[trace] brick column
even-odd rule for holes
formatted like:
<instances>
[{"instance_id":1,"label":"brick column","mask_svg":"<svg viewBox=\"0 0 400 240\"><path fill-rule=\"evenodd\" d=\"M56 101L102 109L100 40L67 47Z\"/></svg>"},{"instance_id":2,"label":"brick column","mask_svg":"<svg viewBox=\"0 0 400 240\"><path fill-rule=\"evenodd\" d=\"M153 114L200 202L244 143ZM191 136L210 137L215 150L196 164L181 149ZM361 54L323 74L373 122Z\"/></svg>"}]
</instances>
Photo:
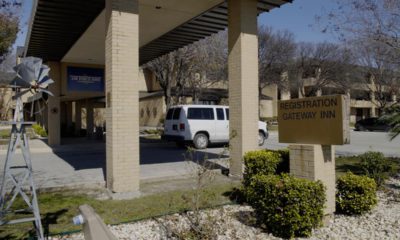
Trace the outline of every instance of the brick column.
<instances>
[{"instance_id":1,"label":"brick column","mask_svg":"<svg viewBox=\"0 0 400 240\"><path fill-rule=\"evenodd\" d=\"M81 129L82 127L82 102L80 101L76 101L75 104L75 134L78 136L80 136Z\"/></svg>"},{"instance_id":2,"label":"brick column","mask_svg":"<svg viewBox=\"0 0 400 240\"><path fill-rule=\"evenodd\" d=\"M106 48L105 52L106 66L106 128L107 133L106 138L106 159L107 168L106 173L107 187L112 191L117 193L132 192L139 191L139 106L138 89L139 83L138 79L139 75L139 15L138 0L106 0Z\"/></svg>"},{"instance_id":3,"label":"brick column","mask_svg":"<svg viewBox=\"0 0 400 240\"><path fill-rule=\"evenodd\" d=\"M49 76L54 80L53 84L49 85L49 89L53 94L55 96L49 96L48 104L47 108L48 112L47 114L48 140L48 144L51 146L55 146L60 145L61 141L61 131L60 104L61 82L61 66L59 62L48 62L47 64L50 68Z\"/></svg>"},{"instance_id":4,"label":"brick column","mask_svg":"<svg viewBox=\"0 0 400 240\"><path fill-rule=\"evenodd\" d=\"M329 215L335 213L335 194L336 190L335 179L335 151L333 146L311 145L289 145L290 155L290 172L293 176L306 179L313 180L313 181L320 180L325 185L326 189L326 193L327 201L325 211L324 210L325 215Z\"/></svg>"},{"instance_id":5,"label":"brick column","mask_svg":"<svg viewBox=\"0 0 400 240\"><path fill-rule=\"evenodd\" d=\"M257 0L228 0L228 27L229 31L228 36L229 55L228 59L230 120L231 152L230 173L232 176L241 178L243 171L243 164L242 157L248 151L257 149L258 145L257 137L258 135L258 120L259 116L258 111L258 49L257 26Z\"/></svg>"}]
</instances>

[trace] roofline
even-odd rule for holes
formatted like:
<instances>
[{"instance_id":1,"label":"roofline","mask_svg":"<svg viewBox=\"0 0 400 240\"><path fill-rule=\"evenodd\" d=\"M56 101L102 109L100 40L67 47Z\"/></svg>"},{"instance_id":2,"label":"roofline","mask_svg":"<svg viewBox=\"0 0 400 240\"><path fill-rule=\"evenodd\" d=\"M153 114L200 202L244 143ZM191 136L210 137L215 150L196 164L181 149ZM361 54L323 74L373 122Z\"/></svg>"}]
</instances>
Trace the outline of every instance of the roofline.
<instances>
[{"instance_id":1,"label":"roofline","mask_svg":"<svg viewBox=\"0 0 400 240\"><path fill-rule=\"evenodd\" d=\"M38 0L33 0L33 3L31 13L29 24L27 35L25 41L25 48L23 56L26 57L27 52L28 49L31 36L31 33L34 20L35 17L38 4Z\"/></svg>"}]
</instances>

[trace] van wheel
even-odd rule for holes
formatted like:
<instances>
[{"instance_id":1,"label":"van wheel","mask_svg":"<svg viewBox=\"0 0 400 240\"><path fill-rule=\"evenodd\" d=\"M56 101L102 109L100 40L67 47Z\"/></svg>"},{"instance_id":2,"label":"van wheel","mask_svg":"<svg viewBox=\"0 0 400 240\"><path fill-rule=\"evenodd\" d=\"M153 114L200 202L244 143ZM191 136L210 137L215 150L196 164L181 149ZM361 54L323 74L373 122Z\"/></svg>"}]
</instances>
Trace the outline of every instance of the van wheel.
<instances>
[{"instance_id":1,"label":"van wheel","mask_svg":"<svg viewBox=\"0 0 400 240\"><path fill-rule=\"evenodd\" d=\"M209 140L206 134L202 133L197 133L199 134L196 134L193 140L194 145L196 149L203 149L207 148Z\"/></svg>"},{"instance_id":2,"label":"van wheel","mask_svg":"<svg viewBox=\"0 0 400 240\"><path fill-rule=\"evenodd\" d=\"M258 138L258 144L259 146L263 146L265 141L265 137L266 138L263 132L259 131Z\"/></svg>"}]
</instances>

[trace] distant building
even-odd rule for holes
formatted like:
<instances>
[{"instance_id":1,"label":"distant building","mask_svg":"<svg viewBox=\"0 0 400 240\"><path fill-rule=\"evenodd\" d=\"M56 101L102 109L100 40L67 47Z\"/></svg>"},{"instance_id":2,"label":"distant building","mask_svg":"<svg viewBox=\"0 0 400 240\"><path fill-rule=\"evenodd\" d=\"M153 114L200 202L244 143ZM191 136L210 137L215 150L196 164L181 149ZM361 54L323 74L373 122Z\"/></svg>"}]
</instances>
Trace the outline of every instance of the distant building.
<instances>
[{"instance_id":1,"label":"distant building","mask_svg":"<svg viewBox=\"0 0 400 240\"><path fill-rule=\"evenodd\" d=\"M359 120L370 117L376 117L381 115L380 104L376 97L378 93L377 87L372 80L370 84L362 83L356 83L352 84L351 88L347 91L346 95L350 96L350 122L354 123ZM309 97L309 94L316 84L313 78L304 79L303 89L280 90L276 84L268 85L262 92L273 99L272 102L265 106L261 103L261 109L268 109L262 112L261 116L267 118L273 118L277 116L277 100L286 100L296 98L303 98L302 93ZM332 84L317 90L315 96L343 94L343 90ZM397 103L397 94L392 94L388 87L383 86L381 90L384 94L384 100L387 106ZM272 103L272 110L268 110L271 106Z\"/></svg>"}]
</instances>

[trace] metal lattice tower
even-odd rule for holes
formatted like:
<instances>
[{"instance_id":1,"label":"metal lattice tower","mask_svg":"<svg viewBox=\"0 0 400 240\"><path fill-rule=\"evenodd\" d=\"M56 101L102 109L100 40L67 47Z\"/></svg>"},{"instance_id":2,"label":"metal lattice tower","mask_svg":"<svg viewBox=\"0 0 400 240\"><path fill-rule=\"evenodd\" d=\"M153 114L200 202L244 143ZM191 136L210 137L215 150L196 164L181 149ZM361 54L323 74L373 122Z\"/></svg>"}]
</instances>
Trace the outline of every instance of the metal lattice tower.
<instances>
[{"instance_id":1,"label":"metal lattice tower","mask_svg":"<svg viewBox=\"0 0 400 240\"><path fill-rule=\"evenodd\" d=\"M0 225L11 224L16 224L26 222L33 222L34 224L38 239L42 240L44 237L37 197L35 185L33 179L33 173L28 138L26 132L26 127L32 125L33 122L24 122L23 104L20 95L16 100L16 105L13 122L3 122L12 126L10 140L3 173L1 186L0 207ZM26 209L12 210L11 209L18 196L22 197L27 207ZM31 213L32 217L16 219L9 219L8 215L19 212L27 212ZM15 165L16 151L19 147L21 151L24 161L24 165Z\"/></svg>"},{"instance_id":2,"label":"metal lattice tower","mask_svg":"<svg viewBox=\"0 0 400 240\"><path fill-rule=\"evenodd\" d=\"M30 116L42 112L47 101L48 96L53 96L51 92L47 90L48 86L54 82L48 75L50 68L42 63L41 58L28 57L21 60L21 63L14 67L14 73L4 74L0 74L0 86L15 89L13 99L16 103L13 121L1 123L11 125L11 134L3 172L0 193L0 225L21 223L26 222L33 222L34 224L38 239L44 239L35 185L33 179L33 174L31 158L28 139L26 132L26 127L35 123L33 122L24 122L24 108L22 98L25 94L30 94L34 100L31 104ZM21 197L26 206L25 209L16 210L12 207L18 197ZM17 149L21 150L22 155L24 162L19 165L16 153ZM32 217L22 218L17 218L17 213L29 213ZM37 108L35 110L35 102Z\"/></svg>"}]
</instances>

